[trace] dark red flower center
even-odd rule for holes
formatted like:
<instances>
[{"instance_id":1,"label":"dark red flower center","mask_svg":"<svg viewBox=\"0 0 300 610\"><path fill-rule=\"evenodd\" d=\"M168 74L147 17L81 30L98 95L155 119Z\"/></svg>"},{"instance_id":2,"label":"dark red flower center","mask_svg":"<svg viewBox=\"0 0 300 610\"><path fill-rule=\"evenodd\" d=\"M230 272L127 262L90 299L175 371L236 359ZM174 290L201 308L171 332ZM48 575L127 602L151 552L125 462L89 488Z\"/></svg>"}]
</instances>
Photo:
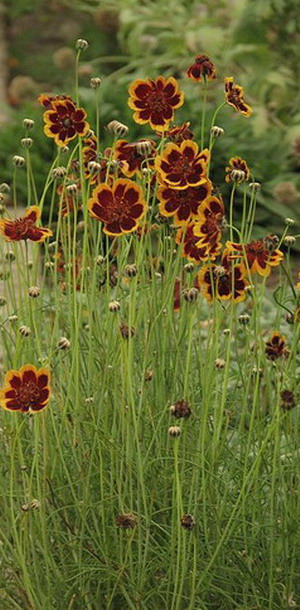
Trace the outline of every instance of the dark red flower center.
<instances>
[{"instance_id":1,"label":"dark red flower center","mask_svg":"<svg viewBox=\"0 0 300 610\"><path fill-rule=\"evenodd\" d=\"M20 388L15 389L15 398L22 410L28 410L32 406L36 405L38 403L40 396L40 390L36 382L29 380L30 381L23 382Z\"/></svg>"}]
</instances>

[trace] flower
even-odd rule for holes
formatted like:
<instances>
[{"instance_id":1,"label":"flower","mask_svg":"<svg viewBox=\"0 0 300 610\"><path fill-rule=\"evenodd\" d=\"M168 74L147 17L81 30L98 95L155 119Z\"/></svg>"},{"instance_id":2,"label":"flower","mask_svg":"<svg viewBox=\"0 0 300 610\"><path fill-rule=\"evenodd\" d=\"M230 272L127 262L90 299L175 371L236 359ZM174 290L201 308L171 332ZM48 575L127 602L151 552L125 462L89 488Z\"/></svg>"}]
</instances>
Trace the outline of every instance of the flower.
<instances>
[{"instance_id":1,"label":"flower","mask_svg":"<svg viewBox=\"0 0 300 610\"><path fill-rule=\"evenodd\" d=\"M174 216L175 221L175 225L179 225L188 224L192 219L196 218L202 203L207 197L211 195L212 189L212 184L209 180L205 180L203 183L195 187L188 187L185 189L180 190L172 188L166 184L159 187L157 195L160 202L159 209L160 214L167 217Z\"/></svg>"},{"instance_id":2,"label":"flower","mask_svg":"<svg viewBox=\"0 0 300 610\"><path fill-rule=\"evenodd\" d=\"M244 91L242 87L238 85L233 83L233 77L225 77L225 92L226 102L230 105L234 107L239 113L247 117L251 116L252 112L252 108L245 102L244 97Z\"/></svg>"},{"instance_id":3,"label":"flower","mask_svg":"<svg viewBox=\"0 0 300 610\"><path fill-rule=\"evenodd\" d=\"M255 240L245 245L227 241L226 246L230 252L238 252L239 254L230 255L229 259L241 258L241 264L242 268L245 273L257 273L262 276L266 277L269 276L272 267L278 266L282 261L284 255L280 250L276 249L271 250L267 247L264 239L260 240Z\"/></svg>"},{"instance_id":4,"label":"flower","mask_svg":"<svg viewBox=\"0 0 300 610\"><path fill-rule=\"evenodd\" d=\"M9 411L20 411L24 413L31 412L36 412L40 411L46 407L51 397L50 378L50 371L46 368L42 368L38 370L35 366L28 364L23 366L18 370L11 370L6 373L5 378L5 387L0 390L0 406Z\"/></svg>"},{"instance_id":5,"label":"flower","mask_svg":"<svg viewBox=\"0 0 300 610\"><path fill-rule=\"evenodd\" d=\"M266 358L273 361L282 358L287 358L289 354L289 350L286 346L286 338L277 331L274 331L270 339L266 343L265 352Z\"/></svg>"},{"instance_id":6,"label":"flower","mask_svg":"<svg viewBox=\"0 0 300 610\"><path fill-rule=\"evenodd\" d=\"M188 77L197 82L201 82L203 78L205 82L207 80L212 80L216 78L216 68L214 64L206 54L200 54L195 57L194 62L188 69L187 72Z\"/></svg>"},{"instance_id":7,"label":"flower","mask_svg":"<svg viewBox=\"0 0 300 610\"><path fill-rule=\"evenodd\" d=\"M190 129L190 122L185 122L182 124L177 126L175 125L169 129L164 133L165 137L178 144L179 144L185 140L191 140L195 137L193 133Z\"/></svg>"},{"instance_id":8,"label":"flower","mask_svg":"<svg viewBox=\"0 0 300 610\"><path fill-rule=\"evenodd\" d=\"M244 160L240 157L232 157L229 161L229 166L226 167L225 181L228 183L232 181L234 181L233 178L232 173L234 170L238 170L244 173L244 180L248 180L250 176L250 171L248 166L245 160Z\"/></svg>"},{"instance_id":9,"label":"flower","mask_svg":"<svg viewBox=\"0 0 300 610\"><path fill-rule=\"evenodd\" d=\"M125 140L118 140L115 147L114 154L114 159L121 161L126 162L126 168L124 168L123 173L128 177L132 177L136 172L139 176L143 167L148 167L145 163L148 156L149 158L148 164L150 167L154 165L153 157L155 156L155 144L153 140L149 141L151 145L151 151L149 155L142 154L139 148L139 144L143 142L147 142L147 140L141 140L138 142L133 143L129 143Z\"/></svg>"},{"instance_id":10,"label":"flower","mask_svg":"<svg viewBox=\"0 0 300 610\"><path fill-rule=\"evenodd\" d=\"M188 402L184 400L177 400L176 402L169 407L170 414L174 416L176 418L189 418L191 414L191 409Z\"/></svg>"},{"instance_id":11,"label":"flower","mask_svg":"<svg viewBox=\"0 0 300 610\"><path fill-rule=\"evenodd\" d=\"M215 298L219 300L234 300L236 303L245 299L245 290L248 285L248 283L244 276L244 275L241 265L233 265L228 256L228 251L225 249L222 256L220 266L214 263L203 266L198 273L198 284L202 291L205 298L210 302Z\"/></svg>"},{"instance_id":12,"label":"flower","mask_svg":"<svg viewBox=\"0 0 300 610\"><path fill-rule=\"evenodd\" d=\"M111 186L104 184L98 185L94 190L91 197L88 201L88 210L92 216L104 224L103 232L109 235L114 236L132 232L138 228L138 221L142 218L146 211L146 204L141 187L129 179L124 179L120 178Z\"/></svg>"},{"instance_id":13,"label":"flower","mask_svg":"<svg viewBox=\"0 0 300 610\"><path fill-rule=\"evenodd\" d=\"M178 83L175 78L171 77L166 79L160 75L156 80L150 79L143 80L139 79L135 80L129 88L129 96L128 104L130 108L134 110L133 119L140 124L144 124L149 122L152 129L161 132L168 128L170 122L174 117L174 110L182 106L184 101L184 93L180 91Z\"/></svg>"},{"instance_id":14,"label":"flower","mask_svg":"<svg viewBox=\"0 0 300 610\"><path fill-rule=\"evenodd\" d=\"M221 242L217 239L214 241L203 243L199 240L199 236L196 236L194 232L195 224L191 222L187 227L181 228L177 231L176 242L178 245L182 244L182 256L193 262L198 263L209 260L215 260L222 248Z\"/></svg>"},{"instance_id":15,"label":"flower","mask_svg":"<svg viewBox=\"0 0 300 610\"><path fill-rule=\"evenodd\" d=\"M44 133L49 137L54 139L56 144L61 147L66 145L70 140L74 139L76 135L85 136L90 129L89 124L85 121L86 113L84 109L76 107L75 103L69 99L51 101L51 108L44 113L44 120L45 124L44 129Z\"/></svg>"},{"instance_id":16,"label":"flower","mask_svg":"<svg viewBox=\"0 0 300 610\"><path fill-rule=\"evenodd\" d=\"M194 233L199 239L198 245L201 249L204 245L209 245L213 246L216 242L220 242L223 226L224 228L225 216L224 205L222 199L214 196L210 196L201 205L195 224Z\"/></svg>"},{"instance_id":17,"label":"flower","mask_svg":"<svg viewBox=\"0 0 300 610\"><path fill-rule=\"evenodd\" d=\"M41 215L41 209L37 206L30 206L25 212L23 217L12 220L0 219L0 232L6 241L15 241L26 240L28 239L35 242L42 242L48 237L52 236L52 232L50 229L42 227L37 227L35 224Z\"/></svg>"},{"instance_id":18,"label":"flower","mask_svg":"<svg viewBox=\"0 0 300 610\"><path fill-rule=\"evenodd\" d=\"M208 149L199 152L198 145L191 140L184 140L180 145L170 142L165 148L161 154L156 157L155 162L155 167L162 181L177 189L184 189L190 186L197 186L206 181L207 164L210 157Z\"/></svg>"}]
</instances>

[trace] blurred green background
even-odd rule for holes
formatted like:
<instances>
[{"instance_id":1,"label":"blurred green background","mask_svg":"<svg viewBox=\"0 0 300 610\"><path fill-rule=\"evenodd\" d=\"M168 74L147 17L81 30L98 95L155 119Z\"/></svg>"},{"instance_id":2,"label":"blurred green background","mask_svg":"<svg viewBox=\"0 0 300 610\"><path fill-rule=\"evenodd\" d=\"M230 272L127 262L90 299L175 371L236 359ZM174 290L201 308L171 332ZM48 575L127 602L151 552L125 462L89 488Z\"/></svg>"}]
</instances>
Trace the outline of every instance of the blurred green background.
<instances>
[{"instance_id":1,"label":"blurred green background","mask_svg":"<svg viewBox=\"0 0 300 610\"><path fill-rule=\"evenodd\" d=\"M262 183L259 199L256 234L281 233L285 216L300 221L300 24L299 0L209 0L200 2L192 0L121 0L117 1L93 0L7 0L0 3L3 35L1 64L3 73L1 102L2 120L0 131L0 181L11 182L13 154L22 154L20 140L23 135L22 119L27 116L35 119L33 160L38 182L41 187L53 155L53 144L43 134L42 111L35 99L40 92L72 93L74 78L75 40L79 37L88 39L90 47L82 56L80 71L80 92L82 104L86 107L92 127L95 119L94 94L88 83L92 76L101 76L101 111L102 139L108 144L109 138L103 127L112 119L118 119L130 126L129 140L151 136L151 130L135 124L127 104L128 84L137 77L172 75L179 78L186 95L186 104L176 113L176 123L189 120L195 135L199 135L200 107L199 86L187 78L185 72L196 54L206 52L217 65L217 79L209 86L208 115L209 122L214 109L224 100L223 78L232 75L236 82L244 86L246 99L254 109L253 117L246 119L227 106L219 113L217 124L224 128L225 136L217 141L214 151L213 178L226 199L227 193L224 183L224 170L230 157L238 155L246 159L257 181Z\"/></svg>"}]
</instances>

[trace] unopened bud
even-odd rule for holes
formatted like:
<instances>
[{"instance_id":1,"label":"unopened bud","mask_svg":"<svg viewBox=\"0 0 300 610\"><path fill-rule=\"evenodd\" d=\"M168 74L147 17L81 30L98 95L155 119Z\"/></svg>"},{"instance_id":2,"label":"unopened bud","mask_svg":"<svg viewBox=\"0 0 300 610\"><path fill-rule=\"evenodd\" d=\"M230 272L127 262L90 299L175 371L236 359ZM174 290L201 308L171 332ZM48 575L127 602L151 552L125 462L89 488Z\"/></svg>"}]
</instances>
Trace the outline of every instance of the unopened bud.
<instances>
[{"instance_id":1,"label":"unopened bud","mask_svg":"<svg viewBox=\"0 0 300 610\"><path fill-rule=\"evenodd\" d=\"M170 436L174 438L179 437L181 434L181 428L178 426L170 426L168 430L169 437Z\"/></svg>"},{"instance_id":2,"label":"unopened bud","mask_svg":"<svg viewBox=\"0 0 300 610\"><path fill-rule=\"evenodd\" d=\"M148 369L145 373L144 379L146 383L147 382L148 382L152 380L154 375L154 371L152 369Z\"/></svg>"},{"instance_id":3,"label":"unopened bud","mask_svg":"<svg viewBox=\"0 0 300 610\"><path fill-rule=\"evenodd\" d=\"M218 369L223 369L225 367L226 363L224 359L218 358L215 361L215 367Z\"/></svg>"},{"instance_id":4,"label":"unopened bud","mask_svg":"<svg viewBox=\"0 0 300 610\"><path fill-rule=\"evenodd\" d=\"M238 320L241 325L248 325L250 321L250 316L247 314L241 314L238 316Z\"/></svg>"},{"instance_id":5,"label":"unopened bud","mask_svg":"<svg viewBox=\"0 0 300 610\"><path fill-rule=\"evenodd\" d=\"M113 313L120 311L120 303L116 300L109 302L109 311Z\"/></svg>"},{"instance_id":6,"label":"unopened bud","mask_svg":"<svg viewBox=\"0 0 300 610\"><path fill-rule=\"evenodd\" d=\"M62 178L66 175L66 168L62 166L59 166L53 169L51 174L53 179Z\"/></svg>"},{"instance_id":7,"label":"unopened bud","mask_svg":"<svg viewBox=\"0 0 300 610\"><path fill-rule=\"evenodd\" d=\"M15 314L13 314L8 317L8 321L11 323L15 323L18 319L18 316Z\"/></svg>"},{"instance_id":8,"label":"unopened bud","mask_svg":"<svg viewBox=\"0 0 300 610\"><path fill-rule=\"evenodd\" d=\"M294 315L290 313L287 313L285 317L286 322L291 325L293 325L295 320L294 319Z\"/></svg>"},{"instance_id":9,"label":"unopened bud","mask_svg":"<svg viewBox=\"0 0 300 610\"><path fill-rule=\"evenodd\" d=\"M199 293L198 289L194 287L184 291L183 295L186 302L187 301L189 303L196 301Z\"/></svg>"},{"instance_id":10,"label":"unopened bud","mask_svg":"<svg viewBox=\"0 0 300 610\"><path fill-rule=\"evenodd\" d=\"M25 158L21 156L17 155L14 155L12 159L13 165L20 168L24 166L25 162Z\"/></svg>"},{"instance_id":11,"label":"unopened bud","mask_svg":"<svg viewBox=\"0 0 300 610\"><path fill-rule=\"evenodd\" d=\"M213 126L211 129L211 133L214 138L217 138L223 136L225 132L224 133L224 129L218 126Z\"/></svg>"},{"instance_id":12,"label":"unopened bud","mask_svg":"<svg viewBox=\"0 0 300 610\"><path fill-rule=\"evenodd\" d=\"M34 120L33 120L29 118L25 118L23 121L23 126L26 130L30 130L33 129L35 123Z\"/></svg>"},{"instance_id":13,"label":"unopened bud","mask_svg":"<svg viewBox=\"0 0 300 610\"><path fill-rule=\"evenodd\" d=\"M294 236L288 235L284 238L284 244L289 247L293 246L295 244L296 240L296 238Z\"/></svg>"},{"instance_id":14,"label":"unopened bud","mask_svg":"<svg viewBox=\"0 0 300 610\"><path fill-rule=\"evenodd\" d=\"M143 140L141 141L136 143L136 149L138 153L139 154L145 157L146 157L150 155L152 150L152 145L151 141L147 140Z\"/></svg>"},{"instance_id":15,"label":"unopened bud","mask_svg":"<svg viewBox=\"0 0 300 610\"><path fill-rule=\"evenodd\" d=\"M26 326L27 325L22 325L19 329L20 334L24 337L26 337L30 335L31 331L30 327Z\"/></svg>"},{"instance_id":16,"label":"unopened bud","mask_svg":"<svg viewBox=\"0 0 300 610\"><path fill-rule=\"evenodd\" d=\"M125 267L125 275L126 273L127 277L132 278L136 276L137 274L137 268L135 264L127 264Z\"/></svg>"},{"instance_id":17,"label":"unopened bud","mask_svg":"<svg viewBox=\"0 0 300 610\"><path fill-rule=\"evenodd\" d=\"M10 186L6 183L1 183L0 186L0 193L9 193L10 191Z\"/></svg>"},{"instance_id":18,"label":"unopened bud","mask_svg":"<svg viewBox=\"0 0 300 610\"><path fill-rule=\"evenodd\" d=\"M231 330L229 328L225 328L223 331L223 333L225 336L229 336L231 334Z\"/></svg>"},{"instance_id":19,"label":"unopened bud","mask_svg":"<svg viewBox=\"0 0 300 610\"><path fill-rule=\"evenodd\" d=\"M78 50L82 50L85 51L89 47L89 43L84 39L78 38L75 44L75 48Z\"/></svg>"},{"instance_id":20,"label":"unopened bud","mask_svg":"<svg viewBox=\"0 0 300 610\"><path fill-rule=\"evenodd\" d=\"M30 149L32 147L33 143L33 139L29 137L26 137L21 139L21 144L24 149Z\"/></svg>"},{"instance_id":21,"label":"unopened bud","mask_svg":"<svg viewBox=\"0 0 300 610\"><path fill-rule=\"evenodd\" d=\"M14 261L15 259L15 253L11 250L10 250L6 252L5 257L7 261Z\"/></svg>"},{"instance_id":22,"label":"unopened bud","mask_svg":"<svg viewBox=\"0 0 300 610\"><path fill-rule=\"evenodd\" d=\"M105 257L101 256L103 255L98 255L95 259L95 263L100 266L100 265L104 264L105 260Z\"/></svg>"},{"instance_id":23,"label":"unopened bud","mask_svg":"<svg viewBox=\"0 0 300 610\"><path fill-rule=\"evenodd\" d=\"M107 128L110 132L119 137L122 137L128 133L129 129L127 126L116 120L113 120L108 123Z\"/></svg>"},{"instance_id":24,"label":"unopened bud","mask_svg":"<svg viewBox=\"0 0 300 610\"><path fill-rule=\"evenodd\" d=\"M261 184L258 182L253 182L249 183L249 188L254 191L258 191L261 187Z\"/></svg>"},{"instance_id":25,"label":"unopened bud","mask_svg":"<svg viewBox=\"0 0 300 610\"><path fill-rule=\"evenodd\" d=\"M65 337L61 337L58 342L57 345L58 348L64 350L70 348L70 341Z\"/></svg>"},{"instance_id":26,"label":"unopened bud","mask_svg":"<svg viewBox=\"0 0 300 610\"><path fill-rule=\"evenodd\" d=\"M76 184L74 183L67 185L66 188L67 193L71 195L75 195L77 192L78 188Z\"/></svg>"},{"instance_id":27,"label":"unopened bud","mask_svg":"<svg viewBox=\"0 0 300 610\"><path fill-rule=\"evenodd\" d=\"M232 181L236 183L240 183L245 180L245 172L241 170L235 169L231 171L230 176Z\"/></svg>"},{"instance_id":28,"label":"unopened bud","mask_svg":"<svg viewBox=\"0 0 300 610\"><path fill-rule=\"evenodd\" d=\"M40 294L40 290L39 286L31 286L30 288L29 286L28 293L29 297L33 298L37 298Z\"/></svg>"},{"instance_id":29,"label":"unopened bud","mask_svg":"<svg viewBox=\"0 0 300 610\"><path fill-rule=\"evenodd\" d=\"M66 144L65 146L64 146L59 150L63 153L67 153L69 152L69 148Z\"/></svg>"},{"instance_id":30,"label":"unopened bud","mask_svg":"<svg viewBox=\"0 0 300 610\"><path fill-rule=\"evenodd\" d=\"M101 165L98 163L94 161L90 161L88 164L88 169L91 174L94 174L100 171L101 169Z\"/></svg>"},{"instance_id":31,"label":"unopened bud","mask_svg":"<svg viewBox=\"0 0 300 610\"><path fill-rule=\"evenodd\" d=\"M291 226L295 224L295 220L291 218L287 217L289 218L285 218L285 223L287 226Z\"/></svg>"},{"instance_id":32,"label":"unopened bud","mask_svg":"<svg viewBox=\"0 0 300 610\"><path fill-rule=\"evenodd\" d=\"M92 77L90 80L90 87L94 89L96 89L100 87L102 80L100 77Z\"/></svg>"},{"instance_id":33,"label":"unopened bud","mask_svg":"<svg viewBox=\"0 0 300 610\"><path fill-rule=\"evenodd\" d=\"M191 262L184 264L184 269L187 273L191 273L194 269L194 264Z\"/></svg>"}]
</instances>

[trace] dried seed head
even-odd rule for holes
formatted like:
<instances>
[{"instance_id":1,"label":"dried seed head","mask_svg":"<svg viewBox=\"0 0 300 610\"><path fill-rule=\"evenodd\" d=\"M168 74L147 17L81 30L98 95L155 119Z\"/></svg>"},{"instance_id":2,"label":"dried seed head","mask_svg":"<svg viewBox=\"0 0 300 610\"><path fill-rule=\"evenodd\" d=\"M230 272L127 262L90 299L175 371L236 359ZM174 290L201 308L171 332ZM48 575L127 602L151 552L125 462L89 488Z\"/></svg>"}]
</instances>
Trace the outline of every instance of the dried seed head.
<instances>
[{"instance_id":1,"label":"dried seed head","mask_svg":"<svg viewBox=\"0 0 300 610\"><path fill-rule=\"evenodd\" d=\"M116 300L109 302L109 311L113 313L120 311L120 307L121 309L120 303Z\"/></svg>"},{"instance_id":2,"label":"dried seed head","mask_svg":"<svg viewBox=\"0 0 300 610\"><path fill-rule=\"evenodd\" d=\"M189 302L187 303L195 302L197 299L199 292L197 288L193 287L189 289L184 291L183 294L185 301Z\"/></svg>"},{"instance_id":3,"label":"dried seed head","mask_svg":"<svg viewBox=\"0 0 300 610\"><path fill-rule=\"evenodd\" d=\"M102 80L100 77L92 77L90 80L90 87L94 89L98 89L100 87Z\"/></svg>"},{"instance_id":4,"label":"dried seed head","mask_svg":"<svg viewBox=\"0 0 300 610\"><path fill-rule=\"evenodd\" d=\"M226 363L224 359L218 358L215 361L215 367L218 369L223 369L225 367Z\"/></svg>"},{"instance_id":5,"label":"dried seed head","mask_svg":"<svg viewBox=\"0 0 300 610\"><path fill-rule=\"evenodd\" d=\"M98 162L92 161L91 160L88 164L88 169L91 174L95 174L99 172L101 170L101 166Z\"/></svg>"},{"instance_id":6,"label":"dried seed head","mask_svg":"<svg viewBox=\"0 0 300 610\"><path fill-rule=\"evenodd\" d=\"M116 526L121 528L124 529L133 529L136 527L137 523L137 517L131 513L123 513L125 514L120 514L116 516L115 520Z\"/></svg>"},{"instance_id":7,"label":"dried seed head","mask_svg":"<svg viewBox=\"0 0 300 610\"><path fill-rule=\"evenodd\" d=\"M24 166L25 162L25 158L21 156L17 155L14 155L12 159L13 165L20 168Z\"/></svg>"},{"instance_id":8,"label":"dried seed head","mask_svg":"<svg viewBox=\"0 0 300 610\"><path fill-rule=\"evenodd\" d=\"M189 273L193 272L194 268L194 263L190 262L184 265L184 270L188 273Z\"/></svg>"},{"instance_id":9,"label":"dried seed head","mask_svg":"<svg viewBox=\"0 0 300 610\"><path fill-rule=\"evenodd\" d=\"M132 278L136 276L137 274L137 268L136 264L127 264L125 267L125 275L126 273L127 277Z\"/></svg>"},{"instance_id":10,"label":"dried seed head","mask_svg":"<svg viewBox=\"0 0 300 610\"><path fill-rule=\"evenodd\" d=\"M70 341L65 337L61 337L58 342L57 345L58 348L64 350L70 348Z\"/></svg>"},{"instance_id":11,"label":"dried seed head","mask_svg":"<svg viewBox=\"0 0 300 610\"><path fill-rule=\"evenodd\" d=\"M189 531L192 530L195 525L195 521L193 516L189 514L184 514L186 515L182 515L180 519L180 523L183 528Z\"/></svg>"},{"instance_id":12,"label":"dried seed head","mask_svg":"<svg viewBox=\"0 0 300 610\"><path fill-rule=\"evenodd\" d=\"M34 120L33 120L29 118L25 118L24 120L23 118L23 126L26 130L30 130L33 129L35 123Z\"/></svg>"},{"instance_id":13,"label":"dried seed head","mask_svg":"<svg viewBox=\"0 0 300 610\"><path fill-rule=\"evenodd\" d=\"M213 126L211 129L211 133L214 138L217 138L224 135L224 129L218 126Z\"/></svg>"},{"instance_id":14,"label":"dried seed head","mask_svg":"<svg viewBox=\"0 0 300 610\"><path fill-rule=\"evenodd\" d=\"M248 185L250 189L254 191L258 191L261 187L261 184L258 182L250 182L252 183L248 183L250 184Z\"/></svg>"},{"instance_id":15,"label":"dried seed head","mask_svg":"<svg viewBox=\"0 0 300 610\"><path fill-rule=\"evenodd\" d=\"M155 372L151 369L148 369L145 373L145 374L144 378L145 382L149 382L153 379L154 373Z\"/></svg>"},{"instance_id":16,"label":"dried seed head","mask_svg":"<svg viewBox=\"0 0 300 610\"><path fill-rule=\"evenodd\" d=\"M291 218L287 217L286 219L285 217L285 223L287 226L291 226L295 224L295 220Z\"/></svg>"},{"instance_id":17,"label":"dried seed head","mask_svg":"<svg viewBox=\"0 0 300 610\"><path fill-rule=\"evenodd\" d=\"M82 50L84 51L88 49L89 45L89 43L84 39L78 38L75 44L75 48L78 50Z\"/></svg>"},{"instance_id":18,"label":"dried seed head","mask_svg":"<svg viewBox=\"0 0 300 610\"><path fill-rule=\"evenodd\" d=\"M280 407L284 410L289 410L296 406L296 402L294 394L292 391L286 389L286 390L281 391L280 396L282 401Z\"/></svg>"},{"instance_id":19,"label":"dried seed head","mask_svg":"<svg viewBox=\"0 0 300 610\"><path fill-rule=\"evenodd\" d=\"M287 235L284 240L284 244L289 247L293 246L295 244L296 240L295 236Z\"/></svg>"},{"instance_id":20,"label":"dried seed head","mask_svg":"<svg viewBox=\"0 0 300 610\"><path fill-rule=\"evenodd\" d=\"M53 169L51 174L53 179L62 178L66 175L67 171L65 167L61 166L59 166Z\"/></svg>"},{"instance_id":21,"label":"dried seed head","mask_svg":"<svg viewBox=\"0 0 300 610\"><path fill-rule=\"evenodd\" d=\"M40 290L39 286L31 286L30 288L29 286L28 293L29 297L33 298L37 298L40 294Z\"/></svg>"},{"instance_id":22,"label":"dried seed head","mask_svg":"<svg viewBox=\"0 0 300 610\"><path fill-rule=\"evenodd\" d=\"M174 416L176 418L189 418L191 414L191 409L188 402L184 400L179 400L169 407L170 414Z\"/></svg>"},{"instance_id":23,"label":"dried seed head","mask_svg":"<svg viewBox=\"0 0 300 610\"><path fill-rule=\"evenodd\" d=\"M0 296L0 307L5 306L7 302L6 298L4 296Z\"/></svg>"},{"instance_id":24,"label":"dried seed head","mask_svg":"<svg viewBox=\"0 0 300 610\"><path fill-rule=\"evenodd\" d=\"M236 169L231 171L230 176L233 182L238 183L240 183L244 181L246 176L244 171Z\"/></svg>"},{"instance_id":25,"label":"dried seed head","mask_svg":"<svg viewBox=\"0 0 300 610\"><path fill-rule=\"evenodd\" d=\"M74 183L73 183L66 186L66 190L69 195L73 195L77 193L78 189L78 186Z\"/></svg>"},{"instance_id":26,"label":"dried seed head","mask_svg":"<svg viewBox=\"0 0 300 610\"><path fill-rule=\"evenodd\" d=\"M10 192L10 186L6 183L1 183L0 186L0 193L6 193L6 194Z\"/></svg>"},{"instance_id":27,"label":"dried seed head","mask_svg":"<svg viewBox=\"0 0 300 610\"><path fill-rule=\"evenodd\" d=\"M21 139L21 144L24 149L30 149L32 147L33 143L33 139L29 137L26 137Z\"/></svg>"},{"instance_id":28,"label":"dried seed head","mask_svg":"<svg viewBox=\"0 0 300 610\"><path fill-rule=\"evenodd\" d=\"M95 263L100 266L100 265L104 264L105 260L105 257L101 256L103 255L98 255L95 259Z\"/></svg>"},{"instance_id":29,"label":"dried seed head","mask_svg":"<svg viewBox=\"0 0 300 610\"><path fill-rule=\"evenodd\" d=\"M26 326L27 325L22 325L19 329L20 334L24 337L26 337L30 335L31 331L30 327Z\"/></svg>"},{"instance_id":30,"label":"dried seed head","mask_svg":"<svg viewBox=\"0 0 300 610\"><path fill-rule=\"evenodd\" d=\"M9 261L14 261L15 259L15 254L12 250L8 250L5 255L6 260Z\"/></svg>"},{"instance_id":31,"label":"dried seed head","mask_svg":"<svg viewBox=\"0 0 300 610\"><path fill-rule=\"evenodd\" d=\"M123 137L124 136L128 133L129 129L127 126L116 120L113 120L108 123L107 127L108 131L119 137Z\"/></svg>"},{"instance_id":32,"label":"dried seed head","mask_svg":"<svg viewBox=\"0 0 300 610\"><path fill-rule=\"evenodd\" d=\"M170 426L168 430L168 435L175 438L180 436L181 434L181 428L178 426Z\"/></svg>"},{"instance_id":33,"label":"dried seed head","mask_svg":"<svg viewBox=\"0 0 300 610\"><path fill-rule=\"evenodd\" d=\"M134 327L130 327L126 324L125 323L120 326L120 329L121 335L124 339L128 339L133 337L135 333L135 331Z\"/></svg>"},{"instance_id":34,"label":"dried seed head","mask_svg":"<svg viewBox=\"0 0 300 610\"><path fill-rule=\"evenodd\" d=\"M152 145L151 141L147 140L143 140L141 141L136 143L136 149L138 153L139 154L145 157L151 156L150 155L152 151Z\"/></svg>"},{"instance_id":35,"label":"dried seed head","mask_svg":"<svg viewBox=\"0 0 300 610\"><path fill-rule=\"evenodd\" d=\"M238 316L238 320L241 325L248 325L250 321L250 316L247 314L241 314Z\"/></svg>"},{"instance_id":36,"label":"dried seed head","mask_svg":"<svg viewBox=\"0 0 300 610\"><path fill-rule=\"evenodd\" d=\"M13 314L8 317L8 321L11 323L15 323L18 319L18 316L15 314Z\"/></svg>"}]
</instances>

